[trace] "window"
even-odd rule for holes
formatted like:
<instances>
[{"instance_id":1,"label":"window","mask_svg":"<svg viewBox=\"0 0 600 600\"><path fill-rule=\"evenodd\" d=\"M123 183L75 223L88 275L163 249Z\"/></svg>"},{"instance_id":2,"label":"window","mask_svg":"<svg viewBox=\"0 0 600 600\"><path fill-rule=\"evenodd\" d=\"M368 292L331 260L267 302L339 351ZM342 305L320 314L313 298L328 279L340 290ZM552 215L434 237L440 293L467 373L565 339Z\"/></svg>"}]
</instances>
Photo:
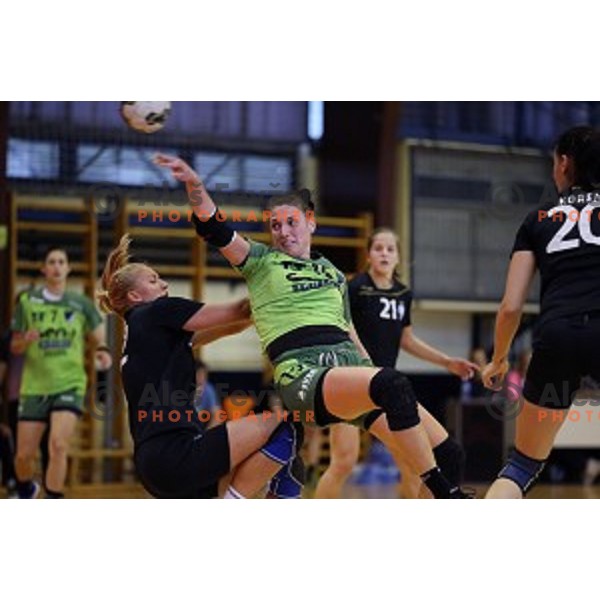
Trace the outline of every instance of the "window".
<instances>
[{"instance_id":1,"label":"window","mask_svg":"<svg viewBox=\"0 0 600 600\"><path fill-rule=\"evenodd\" d=\"M308 136L310 140L317 141L323 137L324 129L324 101L308 101Z\"/></svg>"},{"instance_id":2,"label":"window","mask_svg":"<svg viewBox=\"0 0 600 600\"><path fill-rule=\"evenodd\" d=\"M13 138L9 139L8 150L8 157L7 174L9 178L51 179L58 177L59 169L59 147L57 143L50 142L32 141Z\"/></svg>"},{"instance_id":3,"label":"window","mask_svg":"<svg viewBox=\"0 0 600 600\"><path fill-rule=\"evenodd\" d=\"M243 191L253 193L265 193L269 195L274 193L289 191L293 186L293 159L286 157L276 157L253 155L239 155L209 152L200 152L195 155L194 166L201 176L208 190L214 191L233 192Z\"/></svg>"},{"instance_id":4,"label":"window","mask_svg":"<svg viewBox=\"0 0 600 600\"><path fill-rule=\"evenodd\" d=\"M245 191L254 192L265 192L271 194L283 191L289 191L292 187L292 165L289 159L282 158L260 157L247 156L243 159L244 187Z\"/></svg>"},{"instance_id":5,"label":"window","mask_svg":"<svg viewBox=\"0 0 600 600\"><path fill-rule=\"evenodd\" d=\"M137 186L154 185L162 186L166 181L168 185L176 185L167 172L152 163L152 157L159 151L172 153L174 150L105 146L84 144L77 148L77 168L78 180L86 182L111 182L116 184Z\"/></svg>"},{"instance_id":6,"label":"window","mask_svg":"<svg viewBox=\"0 0 600 600\"><path fill-rule=\"evenodd\" d=\"M238 191L242 188L241 177L240 157L232 154L209 152L201 152L195 154L194 163L194 168L200 175L207 189L213 191L217 190L229 192Z\"/></svg>"}]
</instances>

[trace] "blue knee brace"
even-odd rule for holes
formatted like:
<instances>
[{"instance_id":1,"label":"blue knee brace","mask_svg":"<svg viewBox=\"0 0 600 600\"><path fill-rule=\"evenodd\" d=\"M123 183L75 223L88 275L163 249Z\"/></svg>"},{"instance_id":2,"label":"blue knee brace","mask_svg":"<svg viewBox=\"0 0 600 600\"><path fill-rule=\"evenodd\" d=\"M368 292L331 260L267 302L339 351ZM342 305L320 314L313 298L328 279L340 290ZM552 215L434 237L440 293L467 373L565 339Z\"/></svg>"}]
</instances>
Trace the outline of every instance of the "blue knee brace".
<instances>
[{"instance_id":1,"label":"blue knee brace","mask_svg":"<svg viewBox=\"0 0 600 600\"><path fill-rule=\"evenodd\" d=\"M302 490L305 480L304 465L299 455L296 455L273 477L269 485L269 491L270 495L278 499L301 499Z\"/></svg>"},{"instance_id":2,"label":"blue knee brace","mask_svg":"<svg viewBox=\"0 0 600 600\"><path fill-rule=\"evenodd\" d=\"M285 499L295 499L300 498L304 481L304 467L302 461L298 455L303 442L303 429L301 424L284 422L279 425L267 443L260 451L270 459L282 465L282 467L269 483L269 493L276 498Z\"/></svg>"},{"instance_id":3,"label":"blue knee brace","mask_svg":"<svg viewBox=\"0 0 600 600\"><path fill-rule=\"evenodd\" d=\"M545 462L530 458L516 449L511 450L506 464L500 472L497 478L504 478L512 481L518 485L524 495L528 492L537 480L538 477L545 466Z\"/></svg>"},{"instance_id":4,"label":"blue knee brace","mask_svg":"<svg viewBox=\"0 0 600 600\"><path fill-rule=\"evenodd\" d=\"M282 465L286 465L295 455L300 449L301 442L300 427L296 424L287 421L281 423L273 433L265 445L259 451L272 460Z\"/></svg>"}]
</instances>

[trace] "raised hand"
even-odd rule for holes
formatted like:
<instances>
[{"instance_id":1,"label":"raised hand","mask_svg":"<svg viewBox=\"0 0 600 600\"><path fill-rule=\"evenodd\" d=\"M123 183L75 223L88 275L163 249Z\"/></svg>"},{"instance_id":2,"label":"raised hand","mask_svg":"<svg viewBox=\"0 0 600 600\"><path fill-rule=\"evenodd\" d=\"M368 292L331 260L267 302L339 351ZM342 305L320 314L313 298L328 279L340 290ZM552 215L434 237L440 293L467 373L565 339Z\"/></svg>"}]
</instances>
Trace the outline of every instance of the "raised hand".
<instances>
[{"instance_id":1,"label":"raised hand","mask_svg":"<svg viewBox=\"0 0 600 600\"><path fill-rule=\"evenodd\" d=\"M178 157L162 154L156 154L153 159L154 164L164 168L170 169L171 173L176 180L185 183L200 184L201 180L198 174L184 161Z\"/></svg>"}]
</instances>

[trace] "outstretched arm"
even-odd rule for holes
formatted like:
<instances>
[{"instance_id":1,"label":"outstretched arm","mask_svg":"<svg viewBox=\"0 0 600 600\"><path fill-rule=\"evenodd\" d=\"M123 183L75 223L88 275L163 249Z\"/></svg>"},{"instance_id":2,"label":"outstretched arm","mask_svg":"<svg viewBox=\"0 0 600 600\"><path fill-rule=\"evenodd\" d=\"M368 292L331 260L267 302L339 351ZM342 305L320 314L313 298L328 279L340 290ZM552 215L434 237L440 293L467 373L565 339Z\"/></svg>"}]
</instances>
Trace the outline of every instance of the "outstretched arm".
<instances>
[{"instance_id":1,"label":"outstretched arm","mask_svg":"<svg viewBox=\"0 0 600 600\"><path fill-rule=\"evenodd\" d=\"M215 304L209 304L205 305L192 315L184 325L183 329L187 331L197 331L210 330L214 328L227 327L233 324L237 324L241 321L247 321L250 317L250 306L248 298L242 300L229 303Z\"/></svg>"},{"instance_id":2,"label":"outstretched arm","mask_svg":"<svg viewBox=\"0 0 600 600\"><path fill-rule=\"evenodd\" d=\"M476 364L464 359L449 356L424 342L413 333L412 326L406 326L403 331L401 341L401 348L408 353L420 359L443 367L453 374L465 379L473 377L474 373L480 369Z\"/></svg>"},{"instance_id":3,"label":"outstretched arm","mask_svg":"<svg viewBox=\"0 0 600 600\"><path fill-rule=\"evenodd\" d=\"M231 323L227 325L218 326L208 329L204 329L195 333L192 339L192 347L195 349L201 346L205 345L222 338L239 333L253 324L252 319L248 319Z\"/></svg>"},{"instance_id":4,"label":"outstretched arm","mask_svg":"<svg viewBox=\"0 0 600 600\"><path fill-rule=\"evenodd\" d=\"M511 345L521 320L522 311L534 277L536 268L536 262L533 252L527 250L515 252L510 263L504 296L496 318L494 349L492 360L483 370L482 379L485 386L490 389L497 390L501 389L503 380L509 368L508 356Z\"/></svg>"},{"instance_id":5,"label":"outstretched arm","mask_svg":"<svg viewBox=\"0 0 600 600\"><path fill-rule=\"evenodd\" d=\"M170 169L172 176L178 181L185 183L189 202L194 213L202 222L206 222L216 213L218 209L205 187L199 175L184 161L178 157L161 154L154 156L154 162L159 166ZM232 266L237 266L245 260L250 250L250 244L245 239L234 232L231 242L218 249L221 253Z\"/></svg>"}]
</instances>

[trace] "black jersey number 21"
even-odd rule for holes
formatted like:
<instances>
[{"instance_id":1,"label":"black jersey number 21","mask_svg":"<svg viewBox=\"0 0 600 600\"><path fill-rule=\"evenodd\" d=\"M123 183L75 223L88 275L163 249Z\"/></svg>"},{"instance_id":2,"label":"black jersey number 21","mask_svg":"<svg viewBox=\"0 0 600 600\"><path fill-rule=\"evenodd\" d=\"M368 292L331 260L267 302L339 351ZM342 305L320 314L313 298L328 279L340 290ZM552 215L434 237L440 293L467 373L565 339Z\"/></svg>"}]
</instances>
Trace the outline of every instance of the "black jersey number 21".
<instances>
[{"instance_id":1,"label":"black jersey number 21","mask_svg":"<svg viewBox=\"0 0 600 600\"><path fill-rule=\"evenodd\" d=\"M556 213L561 212L566 215L565 221L547 245L546 250L547 254L550 254L580 247L581 239L573 239L565 240L565 238L578 224L579 234L582 240L586 243L594 245L600 245L600 236L595 236L591 230L591 222L593 210L596 206L590 204L578 213L564 206L558 206L551 209L548 213L548 218ZM577 220L571 220L570 215L574 212L578 216Z\"/></svg>"},{"instance_id":2,"label":"black jersey number 21","mask_svg":"<svg viewBox=\"0 0 600 600\"><path fill-rule=\"evenodd\" d=\"M405 311L404 302L398 302L396 299L380 298L380 302L382 303L382 306L380 314L380 318L388 320L402 320L404 316Z\"/></svg>"}]
</instances>

